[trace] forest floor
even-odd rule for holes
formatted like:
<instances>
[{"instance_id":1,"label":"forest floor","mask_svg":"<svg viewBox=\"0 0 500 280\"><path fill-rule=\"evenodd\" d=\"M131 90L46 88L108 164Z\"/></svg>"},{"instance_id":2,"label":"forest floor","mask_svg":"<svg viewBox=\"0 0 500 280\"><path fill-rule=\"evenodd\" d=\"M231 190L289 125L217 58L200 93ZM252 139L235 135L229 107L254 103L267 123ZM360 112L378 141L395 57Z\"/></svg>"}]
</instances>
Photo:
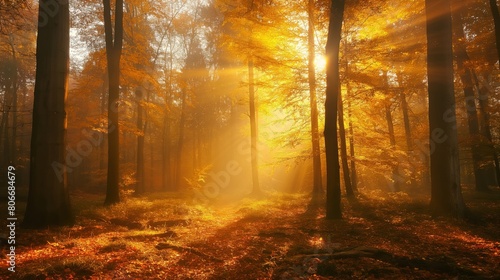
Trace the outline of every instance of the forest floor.
<instances>
[{"instance_id":1,"label":"forest floor","mask_svg":"<svg viewBox=\"0 0 500 280\"><path fill-rule=\"evenodd\" d=\"M500 191L496 190L488 194L465 193L466 202L476 218L466 221L430 217L428 210L428 200L414 199L403 193L366 192L355 201L343 199L344 219L330 221L324 220L324 209L307 208L308 195L274 194L263 200L244 199L238 203L215 206L191 205L183 195L152 194L138 198L130 197L120 204L107 208L102 205L102 196L79 193L72 194L76 215L76 224L72 227L52 228L39 231L16 228L16 273L7 271L7 261L2 261L0 267L0 279L404 279L499 279L500 273ZM2 256L7 260L7 246L2 246Z\"/></svg>"}]
</instances>

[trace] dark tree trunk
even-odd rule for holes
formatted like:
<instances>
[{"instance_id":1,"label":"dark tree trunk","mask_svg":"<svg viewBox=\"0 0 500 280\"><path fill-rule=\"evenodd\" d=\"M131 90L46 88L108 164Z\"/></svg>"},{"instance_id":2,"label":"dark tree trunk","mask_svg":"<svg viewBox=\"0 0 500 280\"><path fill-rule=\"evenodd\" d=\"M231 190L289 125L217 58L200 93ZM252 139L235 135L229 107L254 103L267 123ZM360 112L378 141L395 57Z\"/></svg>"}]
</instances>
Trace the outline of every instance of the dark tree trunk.
<instances>
[{"instance_id":1,"label":"dark tree trunk","mask_svg":"<svg viewBox=\"0 0 500 280\"><path fill-rule=\"evenodd\" d=\"M141 89L136 91L137 103L137 128L138 132L137 141L137 151L136 174L136 178L137 182L136 183L135 194L142 194L145 192L144 185L144 136L145 131L143 121L143 110L141 102L142 102L142 93Z\"/></svg>"},{"instance_id":2,"label":"dark tree trunk","mask_svg":"<svg viewBox=\"0 0 500 280\"><path fill-rule=\"evenodd\" d=\"M480 140L480 135L477 111L476 106L476 100L474 92L474 87L472 79L471 70L466 64L469 60L465 44L465 37L461 13L456 12L454 18L454 23L453 27L456 37L455 44L455 48L457 68L463 87L469 132L471 139L471 148L473 164L473 169L475 180L475 186L477 191L488 191L487 173L489 169L481 169L481 158L479 142Z\"/></svg>"},{"instance_id":3,"label":"dark tree trunk","mask_svg":"<svg viewBox=\"0 0 500 280\"><path fill-rule=\"evenodd\" d=\"M349 143L350 159L351 167L350 165L351 177L352 187L354 192L358 191L357 187L358 183L356 168L354 141L354 139L353 126L351 114L351 105L350 98L347 99L348 106L349 132ZM350 93L349 85L347 85L347 88L348 96L349 98L349 91Z\"/></svg>"},{"instance_id":4,"label":"dark tree trunk","mask_svg":"<svg viewBox=\"0 0 500 280\"><path fill-rule=\"evenodd\" d=\"M352 186L351 181L348 163L347 156L347 150L346 137L344 121L344 115L342 95L341 90L339 90L338 101L338 111L339 131L341 158L345 191L346 189L346 195L350 197L354 197L354 191Z\"/></svg>"},{"instance_id":5,"label":"dark tree trunk","mask_svg":"<svg viewBox=\"0 0 500 280\"><path fill-rule=\"evenodd\" d=\"M490 0L489 2L494 22L495 30L495 35L497 51L498 57L496 58L500 59L500 13L498 9L497 2L496 0Z\"/></svg>"},{"instance_id":6,"label":"dark tree trunk","mask_svg":"<svg viewBox=\"0 0 500 280\"><path fill-rule=\"evenodd\" d=\"M391 150L395 151L396 147L396 143L394 129L391 108L389 104L385 104L385 114L386 120L388 127L388 131L391 149ZM401 178L399 174L398 175L399 163L397 160L393 163L392 170L392 177L393 185L391 190L396 192L401 190L400 189L400 184Z\"/></svg>"},{"instance_id":7,"label":"dark tree trunk","mask_svg":"<svg viewBox=\"0 0 500 280\"><path fill-rule=\"evenodd\" d=\"M403 75L400 73L397 75L400 88L401 88L399 95L401 103L405 133L405 137L407 148L407 154L408 160L410 167L410 185L413 189L416 187L415 176L415 171L413 163L413 146L412 139L410 122L409 117L409 110L408 103L406 97L405 91L405 86L403 80Z\"/></svg>"},{"instance_id":8,"label":"dark tree trunk","mask_svg":"<svg viewBox=\"0 0 500 280\"><path fill-rule=\"evenodd\" d=\"M103 141L99 146L99 169L104 171L105 167L105 158L107 150L107 135L103 135ZM106 88L108 88L107 77L106 75L103 79L104 81L102 85L101 102L101 111L100 109L101 115L104 115L107 106L106 99L107 91L106 93Z\"/></svg>"},{"instance_id":9,"label":"dark tree trunk","mask_svg":"<svg viewBox=\"0 0 500 280\"><path fill-rule=\"evenodd\" d=\"M170 92L172 88L172 69L170 69L169 74L168 80L169 82L168 87L165 93L165 110L163 122L162 149L163 149L162 156L162 185L164 191L173 191L173 186L171 161L170 132L170 121L168 116L170 100ZM171 66L172 64L172 57L171 59Z\"/></svg>"},{"instance_id":10,"label":"dark tree trunk","mask_svg":"<svg viewBox=\"0 0 500 280\"><path fill-rule=\"evenodd\" d=\"M356 169L355 156L354 143L353 126L351 114L351 88L349 80L350 71L349 66L348 55L349 49L347 43L345 43L344 46L345 75L346 84L347 102L347 106L349 137L350 165L351 163L350 170L350 176L351 188L354 194L358 191L357 186L358 182L357 178ZM341 134L343 134L345 140L345 130L343 133L341 130ZM341 115L343 119L343 106ZM340 95L338 99L342 99ZM339 103L343 105L342 101ZM345 156L345 157L347 161L347 156Z\"/></svg>"},{"instance_id":11,"label":"dark tree trunk","mask_svg":"<svg viewBox=\"0 0 500 280\"><path fill-rule=\"evenodd\" d=\"M337 130L337 116L338 110L337 106L340 87L339 58L339 52L344 11L345 0L332 0L330 14L328 35L326 47L327 64L326 67L327 81L325 111L325 128L324 133L325 139L326 161L327 184L326 211L326 219L338 219L342 218L341 203L340 176Z\"/></svg>"},{"instance_id":12,"label":"dark tree trunk","mask_svg":"<svg viewBox=\"0 0 500 280\"><path fill-rule=\"evenodd\" d=\"M163 141L162 146L162 185L164 191L168 191L172 190L171 170L170 139L170 124L169 120L167 116L165 116L163 122L164 122L163 127L163 132L162 137Z\"/></svg>"},{"instance_id":13,"label":"dark tree trunk","mask_svg":"<svg viewBox=\"0 0 500 280\"><path fill-rule=\"evenodd\" d=\"M187 94L186 89L182 89L182 95L181 114L179 124L179 137L177 145L177 149L176 160L175 165L176 163L175 178L175 185L173 188L176 192L179 188L181 183L182 163L182 153L184 141L184 136L186 117L186 104Z\"/></svg>"},{"instance_id":14,"label":"dark tree trunk","mask_svg":"<svg viewBox=\"0 0 500 280\"><path fill-rule=\"evenodd\" d=\"M20 118L19 122L21 127L21 131L19 139L19 152L23 157L24 155L24 151L28 150L29 149L25 147L25 143L30 141L27 139L29 138L28 133L25 133L24 124L25 126L25 119L24 114L20 114L19 118ZM23 74L22 79L22 93L20 97L20 103L19 110L23 112L27 110L26 105L26 97L28 93L27 83L26 78Z\"/></svg>"},{"instance_id":15,"label":"dark tree trunk","mask_svg":"<svg viewBox=\"0 0 500 280\"><path fill-rule=\"evenodd\" d=\"M495 166L495 169L497 184L500 188L500 167L498 158L498 154L494 145L491 132L490 123L490 116L488 111L489 89L485 84L485 86L481 86L477 76L473 70L472 75L474 79L477 89L478 89L480 98L479 99L480 121L479 121L481 129L480 128L481 133L486 139L490 150L492 154Z\"/></svg>"},{"instance_id":16,"label":"dark tree trunk","mask_svg":"<svg viewBox=\"0 0 500 280\"><path fill-rule=\"evenodd\" d=\"M36 60L37 59L36 77L34 97L30 161L30 179L28 199L23 224L26 228L40 228L55 225L70 225L74 221L71 208L66 176L65 152L66 122L65 102L68 89L67 85L69 69L69 4L61 2L57 13L51 17L47 17L45 24L39 24L38 29ZM41 0L40 7L45 4L49 1ZM43 13L41 7L38 12Z\"/></svg>"},{"instance_id":17,"label":"dark tree trunk","mask_svg":"<svg viewBox=\"0 0 500 280\"><path fill-rule=\"evenodd\" d=\"M10 42L11 51L12 55L13 62L12 81L12 110L13 114L12 127L12 135L10 151L9 157L11 162L14 164L17 162L17 131L18 119L17 121L18 113L18 108L17 104L18 94L18 62L15 47L13 42Z\"/></svg>"},{"instance_id":18,"label":"dark tree trunk","mask_svg":"<svg viewBox=\"0 0 500 280\"><path fill-rule=\"evenodd\" d=\"M118 108L119 104L120 70L120 62L122 50L123 34L123 0L116 0L115 12L114 14L115 20L114 29L112 26L110 0L103 0L104 8L104 20L108 75L109 85L108 108L108 164L107 185L105 205L110 205L120 202L119 191L119 161L120 157L119 150L119 113Z\"/></svg>"},{"instance_id":19,"label":"dark tree trunk","mask_svg":"<svg viewBox=\"0 0 500 280\"><path fill-rule=\"evenodd\" d=\"M430 207L434 215L445 215L457 217L463 217L465 213L465 206L461 191L457 133L455 108L453 66L452 43L452 25L450 0L426 0L425 5L427 21L427 59L429 106L429 119L431 151L430 161L431 179L431 198Z\"/></svg>"},{"instance_id":20,"label":"dark tree trunk","mask_svg":"<svg viewBox=\"0 0 500 280\"><path fill-rule=\"evenodd\" d=\"M3 129L3 135L1 136L4 140L3 153L5 156L4 160L6 165L11 163L10 151L10 142L11 138L9 134L9 117L12 106L12 101L11 99L6 97L5 100L4 112L2 121L3 121L2 125ZM10 90L6 90L6 95L7 95Z\"/></svg>"},{"instance_id":21,"label":"dark tree trunk","mask_svg":"<svg viewBox=\"0 0 500 280\"><path fill-rule=\"evenodd\" d=\"M391 109L390 98L386 98L385 111L385 116L388 128L389 139L392 152L396 150L396 142L392 114ZM399 163L396 159L392 167L392 177L391 179L393 184L390 190L395 192L400 191L400 186L401 178L398 172L399 167ZM387 71L384 71L383 76L385 89L389 94L389 86L388 82Z\"/></svg>"},{"instance_id":22,"label":"dark tree trunk","mask_svg":"<svg viewBox=\"0 0 500 280\"><path fill-rule=\"evenodd\" d=\"M317 103L316 92L316 81L315 64L314 66L315 58L314 26L314 0L308 0L308 73L308 78L310 97L311 123L312 156L313 162L313 196L320 196L323 192L322 182L321 165L320 137L319 132Z\"/></svg>"},{"instance_id":23,"label":"dark tree trunk","mask_svg":"<svg viewBox=\"0 0 500 280\"><path fill-rule=\"evenodd\" d=\"M500 60L500 12L499 12L496 0L490 0L490 5L494 21L495 29L495 35L498 59ZM484 123L487 126L486 135L488 139L493 147L493 153L495 165L495 168L497 183L500 187L500 168L499 164L498 155L495 148L494 148L491 137L491 133L489 127L489 123L488 121ZM487 120L488 116L487 113L485 113L485 117ZM481 100L480 98L480 106L481 104L482 98ZM485 103L487 100L486 98ZM489 138L488 136L489 133Z\"/></svg>"}]
</instances>

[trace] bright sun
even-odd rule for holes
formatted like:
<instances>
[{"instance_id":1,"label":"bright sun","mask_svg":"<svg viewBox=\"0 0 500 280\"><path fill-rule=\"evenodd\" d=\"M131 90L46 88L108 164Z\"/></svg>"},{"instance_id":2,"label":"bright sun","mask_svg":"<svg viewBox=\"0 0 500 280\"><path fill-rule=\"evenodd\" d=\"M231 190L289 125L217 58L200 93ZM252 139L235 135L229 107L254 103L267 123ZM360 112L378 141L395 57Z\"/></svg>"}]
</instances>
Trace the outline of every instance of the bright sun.
<instances>
[{"instance_id":1,"label":"bright sun","mask_svg":"<svg viewBox=\"0 0 500 280\"><path fill-rule=\"evenodd\" d=\"M326 64L326 59L324 55L318 55L318 53L315 57L314 63L316 70L320 70L321 71L325 70Z\"/></svg>"}]
</instances>

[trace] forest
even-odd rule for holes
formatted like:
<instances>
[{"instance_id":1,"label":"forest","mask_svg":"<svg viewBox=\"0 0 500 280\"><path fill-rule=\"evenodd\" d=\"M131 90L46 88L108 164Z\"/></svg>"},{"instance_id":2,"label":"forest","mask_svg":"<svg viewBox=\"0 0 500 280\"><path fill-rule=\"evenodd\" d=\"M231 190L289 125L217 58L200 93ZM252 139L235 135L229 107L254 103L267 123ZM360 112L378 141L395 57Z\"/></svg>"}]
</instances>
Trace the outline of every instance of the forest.
<instances>
[{"instance_id":1,"label":"forest","mask_svg":"<svg viewBox=\"0 0 500 280\"><path fill-rule=\"evenodd\" d=\"M0 0L0 92L1 246L0 279L498 279L500 272L500 4L495 0L348 0L82 0Z\"/></svg>"}]
</instances>

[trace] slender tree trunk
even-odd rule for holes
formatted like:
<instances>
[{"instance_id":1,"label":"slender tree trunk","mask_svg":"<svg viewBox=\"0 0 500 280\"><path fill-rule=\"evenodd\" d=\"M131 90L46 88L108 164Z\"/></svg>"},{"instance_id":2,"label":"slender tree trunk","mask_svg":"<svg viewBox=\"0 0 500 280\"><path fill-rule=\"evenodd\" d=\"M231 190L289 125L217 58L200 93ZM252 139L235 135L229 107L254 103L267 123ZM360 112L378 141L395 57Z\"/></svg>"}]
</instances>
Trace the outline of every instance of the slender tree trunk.
<instances>
[{"instance_id":1,"label":"slender tree trunk","mask_svg":"<svg viewBox=\"0 0 500 280\"><path fill-rule=\"evenodd\" d=\"M480 130L482 135L486 138L487 142L492 154L495 166L495 169L497 184L500 188L500 167L498 158L498 154L494 145L491 132L490 121L490 116L488 111L488 107L489 91L490 91L487 86L481 86L477 76L474 70L472 70L472 75L475 81L475 83L479 93L479 99L480 121L479 121L481 129Z\"/></svg>"},{"instance_id":2,"label":"slender tree trunk","mask_svg":"<svg viewBox=\"0 0 500 280\"><path fill-rule=\"evenodd\" d=\"M391 148L391 150L396 151L396 142L392 115L390 102L389 98L386 98L385 111L385 116L388 128L389 139ZM400 191L400 184L401 178L398 172L399 166L399 162L395 161L392 167L392 179L393 183L392 187L392 191ZM385 88L388 92L389 88L387 74L385 70L383 75Z\"/></svg>"},{"instance_id":3,"label":"slender tree trunk","mask_svg":"<svg viewBox=\"0 0 500 280\"><path fill-rule=\"evenodd\" d=\"M135 194L139 195L145 193L144 184L144 136L143 112L142 103L141 105L142 99L142 93L141 89L136 91L137 105L137 128L138 132L137 141L137 147L136 178L137 182L136 183Z\"/></svg>"},{"instance_id":4,"label":"slender tree trunk","mask_svg":"<svg viewBox=\"0 0 500 280\"><path fill-rule=\"evenodd\" d=\"M495 35L498 59L500 60L500 12L499 12L496 0L490 0L490 6L492 13L494 21L495 29ZM488 139L493 147L493 153L495 165L495 169L497 182L498 186L500 186L500 169L498 155L492 141L491 137L491 133L489 129L489 121L487 125L488 127L487 134L488 132L490 136ZM481 103L481 98L480 101Z\"/></svg>"},{"instance_id":5,"label":"slender tree trunk","mask_svg":"<svg viewBox=\"0 0 500 280\"><path fill-rule=\"evenodd\" d=\"M318 114L316 92L316 83L315 64L314 66L315 58L314 26L314 21L315 17L314 12L314 0L308 0L308 73L308 78L310 97L311 123L312 158L313 160L313 196L319 196L323 193L321 167L321 153L319 140L320 140L318 120Z\"/></svg>"},{"instance_id":6,"label":"slender tree trunk","mask_svg":"<svg viewBox=\"0 0 500 280\"><path fill-rule=\"evenodd\" d=\"M107 186L105 205L110 205L120 202L119 191L119 161L120 157L119 150L119 116L118 107L119 103L120 71L120 62L122 50L123 34L123 0L116 0L115 12L114 15L115 20L114 29L112 26L110 0L103 0L104 8L104 20L108 75L109 85L108 108L108 163Z\"/></svg>"},{"instance_id":7,"label":"slender tree trunk","mask_svg":"<svg viewBox=\"0 0 500 280\"><path fill-rule=\"evenodd\" d=\"M463 217L466 209L461 190L458 148L458 140L456 128L456 122L454 88L452 40L452 25L450 0L426 0L425 5L427 21L427 59L429 106L429 119L431 151L431 201L430 206L434 215L447 215L457 217Z\"/></svg>"},{"instance_id":8,"label":"slender tree trunk","mask_svg":"<svg viewBox=\"0 0 500 280\"><path fill-rule=\"evenodd\" d=\"M400 88L399 96L401 103L401 108L403 116L404 127L405 131L405 137L407 148L407 155L410 168L410 185L413 189L416 187L415 176L415 170L413 162L413 146L412 139L410 122L409 117L409 108L406 97L405 90L404 92L405 86L403 80L403 75L399 72L397 76Z\"/></svg>"},{"instance_id":9,"label":"slender tree trunk","mask_svg":"<svg viewBox=\"0 0 500 280\"><path fill-rule=\"evenodd\" d=\"M351 182L350 174L348 165L347 154L346 134L345 131L344 116L343 103L341 90L339 90L338 101L338 111L339 131L341 158L345 191L346 189L346 195L350 197L354 197L354 191Z\"/></svg>"},{"instance_id":10,"label":"slender tree trunk","mask_svg":"<svg viewBox=\"0 0 500 280\"><path fill-rule=\"evenodd\" d=\"M3 97L2 112L2 118L0 124L0 149L3 148L3 152L5 156L2 160L2 165L4 165L8 164L9 160L8 159L7 149L8 145L8 136L6 133L7 127L8 127L7 123L10 105L8 99L8 86L5 86L5 93Z\"/></svg>"},{"instance_id":11,"label":"slender tree trunk","mask_svg":"<svg viewBox=\"0 0 500 280\"><path fill-rule=\"evenodd\" d=\"M1 124L0 135L0 141L3 140L3 153L4 157L2 159L2 164L7 165L11 163L11 155L10 151L11 147L10 142L11 139L9 133L9 121L12 108L13 99L12 97L14 92L13 87L13 80L14 80L13 76L7 76L7 81L4 87L4 96L2 120ZM11 70L13 73L13 69L8 69Z\"/></svg>"},{"instance_id":12,"label":"slender tree trunk","mask_svg":"<svg viewBox=\"0 0 500 280\"><path fill-rule=\"evenodd\" d=\"M349 137L349 141L350 161L351 165L350 170L351 171L350 176L351 187L354 193L358 191L357 187L358 181L357 183L356 165L355 160L354 141L353 126L351 112L352 111L351 106L351 86L349 80L350 71L349 64L348 56L349 50L347 41L344 44L345 75L346 86L347 100L348 121ZM343 116L343 108L342 106L342 111L341 115ZM345 131L341 133L343 133L345 138ZM343 105L343 101L339 103Z\"/></svg>"},{"instance_id":13,"label":"slender tree trunk","mask_svg":"<svg viewBox=\"0 0 500 280\"><path fill-rule=\"evenodd\" d=\"M356 168L355 154L354 139L353 126L351 114L351 108L350 93L350 89L349 82L347 82L347 92L348 100L347 98L348 110L348 116L349 122L348 120L349 128L349 144L350 158L350 162L351 166L350 167L351 175L352 187L354 192L358 192L357 186L358 184Z\"/></svg>"},{"instance_id":14,"label":"slender tree trunk","mask_svg":"<svg viewBox=\"0 0 500 280\"><path fill-rule=\"evenodd\" d=\"M326 47L327 64L326 67L327 81L325 111L325 128L324 133L325 139L326 161L327 184L326 211L326 219L338 219L342 218L341 203L340 178L340 172L338 146L337 129L338 98L340 87L339 58L339 52L344 11L345 0L332 0L329 24L328 37Z\"/></svg>"},{"instance_id":15,"label":"slender tree trunk","mask_svg":"<svg viewBox=\"0 0 500 280\"><path fill-rule=\"evenodd\" d=\"M154 155L156 154L157 148L154 144L153 137L153 129L152 124L150 121L150 117L147 109L144 113L145 120L144 123L144 139L146 138L146 134L150 135L149 139L150 155L150 175L146 174L146 171L143 171L144 184L143 188L145 192L147 192L154 188L152 178L156 178L156 174L153 173L156 169L155 166ZM148 104L151 104L151 89L148 88L147 93L147 98L146 100ZM146 188L147 185L150 188ZM149 180L145 179L148 178Z\"/></svg>"},{"instance_id":16,"label":"slender tree trunk","mask_svg":"<svg viewBox=\"0 0 500 280\"><path fill-rule=\"evenodd\" d=\"M30 142L28 141L30 140L26 141L29 136L24 136L28 134L29 133L26 133L24 128L25 122L24 114L22 114L21 113L19 122L21 126L20 133L21 135L19 141L19 150L20 156L24 156L24 155L23 151L27 151L28 150L25 146L25 142ZM26 78L23 74L22 79L22 92L20 100L20 105L19 110L23 112L27 111L26 110L26 97L28 93L28 91Z\"/></svg>"},{"instance_id":17,"label":"slender tree trunk","mask_svg":"<svg viewBox=\"0 0 500 280\"><path fill-rule=\"evenodd\" d=\"M259 196L261 192L259 184L258 159L258 154L257 145L258 141L257 128L256 99L256 95L254 85L254 69L253 60L250 56L248 61L249 81L249 104L250 118L251 140L251 158L252 178L253 186L252 190L252 194Z\"/></svg>"},{"instance_id":18,"label":"slender tree trunk","mask_svg":"<svg viewBox=\"0 0 500 280\"><path fill-rule=\"evenodd\" d=\"M168 191L172 189L171 172L170 148L170 122L166 114L163 121L163 133L162 137L163 141L162 148L162 185L164 191Z\"/></svg>"},{"instance_id":19,"label":"slender tree trunk","mask_svg":"<svg viewBox=\"0 0 500 280\"><path fill-rule=\"evenodd\" d=\"M99 169L104 171L105 167L105 160L107 144L107 135L103 135L103 141L99 146ZM101 102L101 115L105 115L104 114L106 110L106 94L107 96L106 88L108 87L107 82L107 76L103 77L104 81L102 85Z\"/></svg>"},{"instance_id":20,"label":"slender tree trunk","mask_svg":"<svg viewBox=\"0 0 500 280\"><path fill-rule=\"evenodd\" d=\"M13 114L12 127L12 136L11 143L9 159L14 165L17 161L17 131L18 119L17 121L18 113L18 108L17 104L18 94L18 62L15 47L12 41L10 43L13 62L12 85L12 110Z\"/></svg>"},{"instance_id":21,"label":"slender tree trunk","mask_svg":"<svg viewBox=\"0 0 500 280\"><path fill-rule=\"evenodd\" d=\"M169 56L170 60L168 71L168 76L165 77L168 81L167 87L165 93L165 108L164 119L163 134L162 141L163 139L162 168L162 182L163 190L168 191L172 191L175 189L173 187L175 175L172 172L172 168L171 159L172 155L171 148L171 143L170 139L171 135L170 130L169 108L171 100L171 96L173 76L172 68L173 62L173 57L172 52ZM167 58L167 54L165 51L165 55ZM170 43L170 36L169 41Z\"/></svg>"},{"instance_id":22,"label":"slender tree trunk","mask_svg":"<svg viewBox=\"0 0 500 280\"><path fill-rule=\"evenodd\" d=\"M186 102L187 94L186 89L182 89L182 95L181 114L179 124L179 137L177 145L176 164L175 181L175 185L173 188L174 190L178 190L180 186L181 182L182 162L182 153L183 147L185 126L186 112Z\"/></svg>"},{"instance_id":23,"label":"slender tree trunk","mask_svg":"<svg viewBox=\"0 0 500 280\"><path fill-rule=\"evenodd\" d=\"M500 13L498 9L497 2L496 0L489 0L491 10L494 22L495 30L495 35L498 59L500 59Z\"/></svg>"},{"instance_id":24,"label":"slender tree trunk","mask_svg":"<svg viewBox=\"0 0 500 280\"><path fill-rule=\"evenodd\" d=\"M31 147L30 156L30 179L28 199L23 224L26 228L41 228L54 225L70 225L74 221L71 208L69 193L67 186L65 158L66 120L65 102L68 88L69 58L69 4L61 2L57 13L51 17L47 17L45 24L39 24L37 40L37 61L33 111ZM42 6L49 1L41 0L39 12L43 13Z\"/></svg>"},{"instance_id":25,"label":"slender tree trunk","mask_svg":"<svg viewBox=\"0 0 500 280\"><path fill-rule=\"evenodd\" d=\"M165 110L163 122L163 135L162 139L163 143L162 148L163 146L162 161L162 182L163 190L168 191L173 190L172 185L173 181L172 180L171 160L170 139L170 121L168 115L169 111L170 97L170 90L172 89L171 85L172 77L172 72L169 75L169 85L166 91L165 96Z\"/></svg>"},{"instance_id":26,"label":"slender tree trunk","mask_svg":"<svg viewBox=\"0 0 500 280\"><path fill-rule=\"evenodd\" d=\"M403 118L405 133L405 137L407 148L409 155L410 156L413 150L412 137L411 132L411 128L409 118L409 109L406 97L406 95L403 89L402 88L399 95L401 103Z\"/></svg>"},{"instance_id":27,"label":"slender tree trunk","mask_svg":"<svg viewBox=\"0 0 500 280\"><path fill-rule=\"evenodd\" d=\"M4 149L3 153L5 156L4 160L6 164L10 164L12 159L11 160L10 154L11 154L9 150L11 148L10 141L11 139L9 133L9 119L10 113L12 106L12 102L10 97L6 107L5 105L4 107L4 115L3 122L4 120L3 127L3 132L4 134L2 136L4 140ZM7 93L9 91L6 91L6 95Z\"/></svg>"},{"instance_id":28,"label":"slender tree trunk","mask_svg":"<svg viewBox=\"0 0 500 280\"><path fill-rule=\"evenodd\" d=\"M474 93L474 87L472 79L471 70L466 64L469 60L465 44L465 37L461 13L457 10L455 13L454 22L454 30L456 38L455 42L456 50L455 49L457 68L462 84L465 97L465 104L470 137L471 137L471 148L473 164L473 171L475 179L475 186L477 191L488 191L487 175L488 169L481 169L481 158L479 142L480 140L480 135L476 105L476 99Z\"/></svg>"}]
</instances>

